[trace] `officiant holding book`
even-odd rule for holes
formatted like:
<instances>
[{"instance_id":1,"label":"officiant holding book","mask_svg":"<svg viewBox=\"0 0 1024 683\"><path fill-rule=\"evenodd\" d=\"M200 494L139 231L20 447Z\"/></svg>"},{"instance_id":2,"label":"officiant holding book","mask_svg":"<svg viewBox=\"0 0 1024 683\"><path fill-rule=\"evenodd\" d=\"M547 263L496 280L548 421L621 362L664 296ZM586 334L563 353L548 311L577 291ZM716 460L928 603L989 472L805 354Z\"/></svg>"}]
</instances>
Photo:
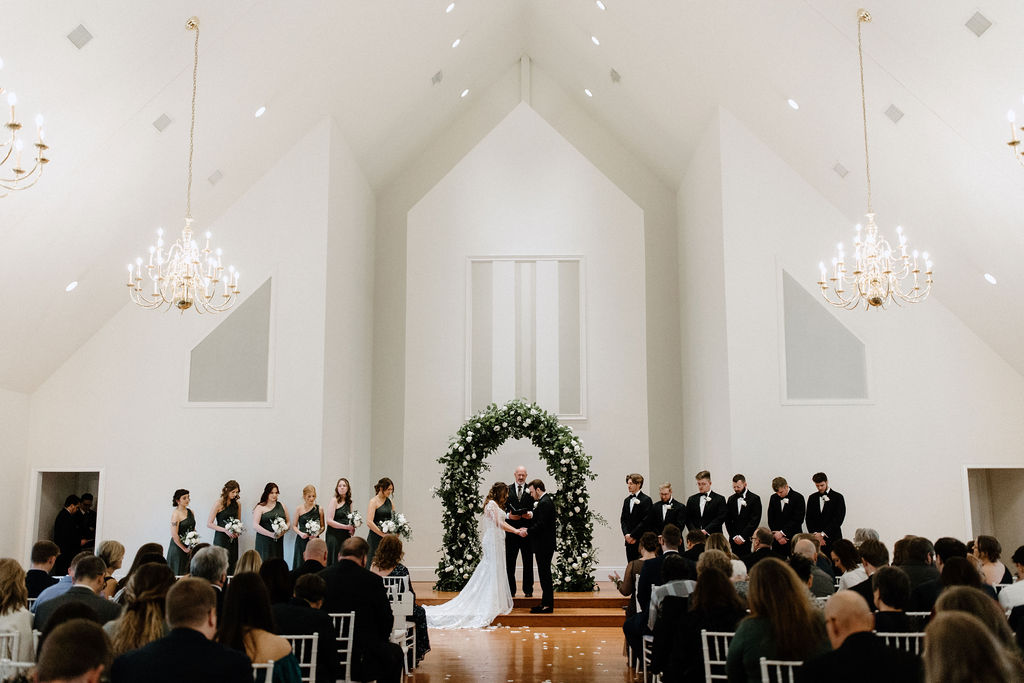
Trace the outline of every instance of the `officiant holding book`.
<instances>
[{"instance_id":1,"label":"officiant holding book","mask_svg":"<svg viewBox=\"0 0 1024 683\"><path fill-rule=\"evenodd\" d=\"M505 546L506 558L506 566L511 596L516 596L516 582L515 569L518 556L522 554L523 577L522 586L525 597L532 597L534 580L533 567L533 555L530 539L513 532L506 532ZM527 472L525 466L518 466L514 473L514 481L508 485L509 491L506 507L506 520L509 525L517 529L530 527L534 500L528 491Z\"/></svg>"}]
</instances>

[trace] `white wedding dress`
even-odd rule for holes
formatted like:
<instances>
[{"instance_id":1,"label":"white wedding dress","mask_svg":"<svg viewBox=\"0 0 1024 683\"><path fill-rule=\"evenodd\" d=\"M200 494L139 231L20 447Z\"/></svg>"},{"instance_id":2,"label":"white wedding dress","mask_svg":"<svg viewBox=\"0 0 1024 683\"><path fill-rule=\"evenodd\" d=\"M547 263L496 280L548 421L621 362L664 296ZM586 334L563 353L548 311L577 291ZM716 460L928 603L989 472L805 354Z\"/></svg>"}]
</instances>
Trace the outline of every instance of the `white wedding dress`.
<instances>
[{"instance_id":1,"label":"white wedding dress","mask_svg":"<svg viewBox=\"0 0 1024 683\"><path fill-rule=\"evenodd\" d=\"M481 522L483 529L482 540L482 558L465 586L456 598L440 605L424 605L428 627L443 629L478 628L489 626L496 617L511 612L513 605L506 569L505 550L505 532L500 525L506 516L494 500L487 502Z\"/></svg>"}]
</instances>

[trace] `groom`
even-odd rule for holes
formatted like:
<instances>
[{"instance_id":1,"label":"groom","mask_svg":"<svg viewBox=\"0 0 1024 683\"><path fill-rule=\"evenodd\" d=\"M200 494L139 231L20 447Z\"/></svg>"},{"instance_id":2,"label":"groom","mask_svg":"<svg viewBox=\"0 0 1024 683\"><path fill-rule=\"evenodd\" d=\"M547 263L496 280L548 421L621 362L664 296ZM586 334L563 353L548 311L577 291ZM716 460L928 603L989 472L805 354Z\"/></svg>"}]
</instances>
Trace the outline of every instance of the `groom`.
<instances>
[{"instance_id":1,"label":"groom","mask_svg":"<svg viewBox=\"0 0 1024 683\"><path fill-rule=\"evenodd\" d=\"M541 604L530 609L531 613L542 614L549 614L553 612L553 586L551 570L551 564L556 545L555 530L555 507L550 495L546 494L544 482L539 479L534 479L529 484L528 489L535 502L533 511L531 515L532 523L528 531L528 535L537 565L537 573L542 592Z\"/></svg>"}]
</instances>

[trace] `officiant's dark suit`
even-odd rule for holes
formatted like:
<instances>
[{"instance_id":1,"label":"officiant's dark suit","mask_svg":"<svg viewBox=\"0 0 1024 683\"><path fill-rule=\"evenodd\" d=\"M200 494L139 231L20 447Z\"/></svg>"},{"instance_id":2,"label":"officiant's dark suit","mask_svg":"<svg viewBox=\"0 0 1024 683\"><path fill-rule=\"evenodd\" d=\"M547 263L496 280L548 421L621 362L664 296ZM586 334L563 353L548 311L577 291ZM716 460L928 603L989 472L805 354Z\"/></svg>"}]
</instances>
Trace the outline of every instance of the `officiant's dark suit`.
<instances>
[{"instance_id":1,"label":"officiant's dark suit","mask_svg":"<svg viewBox=\"0 0 1024 683\"><path fill-rule=\"evenodd\" d=\"M625 498L620 516L620 525L623 536L628 535L637 542L631 544L625 543L627 562L640 558L639 541L645 530L646 518L652 506L652 501L649 496L638 490L636 494L631 494Z\"/></svg>"},{"instance_id":2,"label":"officiant's dark suit","mask_svg":"<svg viewBox=\"0 0 1024 683\"><path fill-rule=\"evenodd\" d=\"M542 591L541 604L535 610L546 612L553 611L553 584L551 570L551 564L556 545L556 530L555 507L551 496L544 491L543 484L540 480L535 480L530 483L531 488L540 494L535 500L531 525L528 531L528 536L537 565L538 578Z\"/></svg>"},{"instance_id":3,"label":"officiant's dark suit","mask_svg":"<svg viewBox=\"0 0 1024 683\"><path fill-rule=\"evenodd\" d=\"M654 502L647 516L645 524L646 529L660 536L662 530L666 524L673 524L682 530L686 528L686 510L683 504L671 497L671 489L668 489L668 499ZM660 496L664 497L664 492L660 492Z\"/></svg>"},{"instance_id":4,"label":"officiant's dark suit","mask_svg":"<svg viewBox=\"0 0 1024 683\"><path fill-rule=\"evenodd\" d=\"M516 596L516 588L515 569L518 556L522 553L522 565L523 569L522 582L523 592L526 597L531 597L533 593L534 576L533 571L533 554L530 537L522 537L514 533L506 532L505 543L507 576L512 597ZM515 528L530 528L532 522L527 519L511 519L512 515L519 511L531 511L535 502L530 494L526 483L520 484L512 482L508 485L509 491L509 497L506 504L507 516L506 523Z\"/></svg>"},{"instance_id":5,"label":"officiant's dark suit","mask_svg":"<svg viewBox=\"0 0 1024 683\"><path fill-rule=\"evenodd\" d=\"M772 532L781 531L789 541L781 545L777 540L773 540L772 548L776 552L786 557L790 555L793 543L793 537L802 532L806 506L804 497L784 483L771 497L768 505L767 518L768 525ZM781 497L777 494L781 490L786 494Z\"/></svg>"},{"instance_id":6,"label":"officiant's dark suit","mask_svg":"<svg viewBox=\"0 0 1024 683\"><path fill-rule=\"evenodd\" d=\"M689 497L686 504L686 517L688 529L702 531L707 535L714 533L722 533L723 524L726 516L726 499L721 495L709 490L707 494L698 493ZM707 495L703 513L701 511L701 499Z\"/></svg>"},{"instance_id":7,"label":"officiant's dark suit","mask_svg":"<svg viewBox=\"0 0 1024 683\"><path fill-rule=\"evenodd\" d=\"M762 503L760 497L745 487L742 491L729 497L726 504L726 517L725 524L733 551L738 556L742 558L751 553L751 543L753 535L760 522L762 514ZM744 538L743 544L736 544L733 539L737 536Z\"/></svg>"},{"instance_id":8,"label":"officiant's dark suit","mask_svg":"<svg viewBox=\"0 0 1024 683\"><path fill-rule=\"evenodd\" d=\"M841 526L845 519L846 507L843 495L831 489L827 489L824 493L816 491L807 498L806 525L809 533L823 532L825 537L821 552L828 556L833 542L842 538ZM823 503L822 498L828 498Z\"/></svg>"}]
</instances>

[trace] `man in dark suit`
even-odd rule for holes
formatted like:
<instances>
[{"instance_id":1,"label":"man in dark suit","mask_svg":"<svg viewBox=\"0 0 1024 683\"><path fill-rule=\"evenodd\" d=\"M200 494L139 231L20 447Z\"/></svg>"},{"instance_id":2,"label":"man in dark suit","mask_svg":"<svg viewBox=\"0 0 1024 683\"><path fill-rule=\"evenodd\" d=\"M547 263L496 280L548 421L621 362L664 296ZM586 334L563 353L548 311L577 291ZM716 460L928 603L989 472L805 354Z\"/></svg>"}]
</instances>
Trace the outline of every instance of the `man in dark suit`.
<instances>
[{"instance_id":1,"label":"man in dark suit","mask_svg":"<svg viewBox=\"0 0 1024 683\"><path fill-rule=\"evenodd\" d=\"M109 639L98 624L90 620L77 618L65 622L54 628L44 641L35 666L35 676L28 679L13 675L9 680L31 680L37 683L64 683L68 681L79 683L100 683L110 670L112 655Z\"/></svg>"},{"instance_id":2,"label":"man in dark suit","mask_svg":"<svg viewBox=\"0 0 1024 683\"><path fill-rule=\"evenodd\" d=\"M205 580L189 577L178 580L169 590L166 599L165 618L172 630L168 635L150 643L142 648L122 655L115 660L111 672L111 683L179 683L183 680L183 666L188 671L184 676L191 683L251 683L253 677L250 660L244 653L226 647L212 640L217 630L216 599L213 589Z\"/></svg>"},{"instance_id":3,"label":"man in dark suit","mask_svg":"<svg viewBox=\"0 0 1024 683\"><path fill-rule=\"evenodd\" d=\"M293 586L299 577L308 574L316 574L323 570L327 564L328 551L326 542L319 538L310 538L303 553L303 563L291 571L291 578Z\"/></svg>"},{"instance_id":4,"label":"man in dark suit","mask_svg":"<svg viewBox=\"0 0 1024 683\"><path fill-rule=\"evenodd\" d=\"M293 596L289 602L271 605L278 635L318 635L317 658L315 665L315 679L317 683L328 683L341 677L344 673L336 671L337 666L335 631L332 621L328 614L320 609L323 605L326 583L321 577L315 574L308 573L299 576L295 583Z\"/></svg>"},{"instance_id":5,"label":"man in dark suit","mask_svg":"<svg viewBox=\"0 0 1024 683\"><path fill-rule=\"evenodd\" d=\"M94 498L93 494L87 492L82 494L78 508L77 521L79 525L80 534L84 542L82 548L84 550L95 551L97 513L93 506L94 502Z\"/></svg>"},{"instance_id":6,"label":"man in dark suit","mask_svg":"<svg viewBox=\"0 0 1024 683\"><path fill-rule=\"evenodd\" d=\"M885 645L883 640L873 633L874 617L862 599L849 591L842 591L829 598L825 608L826 628L833 650L818 657L809 660L797 669L796 678L797 683L822 681L826 680L839 683L870 681L880 683L910 683L923 680L922 664L920 658L910 653Z\"/></svg>"},{"instance_id":7,"label":"man in dark suit","mask_svg":"<svg viewBox=\"0 0 1024 683\"><path fill-rule=\"evenodd\" d=\"M746 480L744 474L735 474L732 480L732 486L734 493L728 500L726 504L726 518L725 523L733 552L742 559L749 555L752 551L752 538L760 522L762 511L762 505L760 497L747 489Z\"/></svg>"},{"instance_id":8,"label":"man in dark suit","mask_svg":"<svg viewBox=\"0 0 1024 683\"><path fill-rule=\"evenodd\" d=\"M633 473L626 476L626 482L629 495L625 498L620 516L620 527L624 538L626 553L627 563L640 557L640 551L638 542L645 529L645 520L652 506L652 499L641 491L645 479L640 473Z\"/></svg>"},{"instance_id":9,"label":"man in dark suit","mask_svg":"<svg viewBox=\"0 0 1024 683\"><path fill-rule=\"evenodd\" d=\"M382 578L365 568L368 545L365 539L352 536L343 542L339 562L318 574L326 583L323 609L329 613L356 612L352 650L352 671L349 678L362 681L374 680L384 683L398 683L402 674L402 652L399 646L390 642L394 619L387 593Z\"/></svg>"},{"instance_id":10,"label":"man in dark suit","mask_svg":"<svg viewBox=\"0 0 1024 683\"><path fill-rule=\"evenodd\" d=\"M925 582L938 579L940 574L935 565L935 550L933 545L927 538L915 536L908 540L905 546L905 561L898 567L910 578L911 590Z\"/></svg>"},{"instance_id":11,"label":"man in dark suit","mask_svg":"<svg viewBox=\"0 0 1024 683\"><path fill-rule=\"evenodd\" d=\"M699 559L700 555L705 551L705 541L706 537L700 530L694 530L687 533L685 540L686 550L680 553L683 557L689 560L695 565Z\"/></svg>"},{"instance_id":12,"label":"man in dark suit","mask_svg":"<svg viewBox=\"0 0 1024 683\"><path fill-rule=\"evenodd\" d=\"M943 587L940 577L932 580L928 580L912 588L909 611L922 612L931 612ZM935 569L941 574L944 563L955 557L966 558L967 554L967 547L963 542L951 537L940 537L934 544Z\"/></svg>"},{"instance_id":13,"label":"man in dark suit","mask_svg":"<svg viewBox=\"0 0 1024 683\"><path fill-rule=\"evenodd\" d=\"M747 567L748 571L759 561L767 557L776 557L777 555L772 551L773 536L771 530L766 527L758 527L751 537L751 545L752 551L743 560Z\"/></svg>"},{"instance_id":14,"label":"man in dark suit","mask_svg":"<svg viewBox=\"0 0 1024 683\"><path fill-rule=\"evenodd\" d=\"M534 580L533 571L533 555L530 539L511 532L506 532L505 543L507 573L511 595L515 596L517 591L516 587L515 570L518 557L522 554L522 586L525 597L532 597ZM514 471L514 481L509 484L509 496L506 506L506 520L509 525L517 529L530 527L530 519L522 514L532 510L534 501L528 490L526 467L521 465Z\"/></svg>"},{"instance_id":15,"label":"man in dark suit","mask_svg":"<svg viewBox=\"0 0 1024 683\"><path fill-rule=\"evenodd\" d=\"M218 546L208 546L195 553L190 562L189 571L192 577L207 580L215 590L217 602L216 607L218 619L222 617L229 561L228 550Z\"/></svg>"},{"instance_id":16,"label":"man in dark suit","mask_svg":"<svg viewBox=\"0 0 1024 683\"><path fill-rule=\"evenodd\" d=\"M106 566L101 558L91 555L80 560L76 566L72 587L66 592L45 602L37 609L34 620L34 629L43 631L52 614L62 605L73 602L84 603L96 611L101 625L119 617L121 613L121 606L99 595L104 585Z\"/></svg>"},{"instance_id":17,"label":"man in dark suit","mask_svg":"<svg viewBox=\"0 0 1024 683\"><path fill-rule=\"evenodd\" d=\"M818 540L822 552L828 557L833 542L842 538L841 526L845 520L846 510L845 500L842 494L830 489L827 475L821 471L811 477L818 491L808 497L806 509L806 524L808 532L813 534Z\"/></svg>"},{"instance_id":18,"label":"man in dark suit","mask_svg":"<svg viewBox=\"0 0 1024 683\"><path fill-rule=\"evenodd\" d=\"M59 577L67 574L68 567L72 558L82 550L83 540L79 523L78 512L80 500L76 495L72 494L65 499L64 506L55 518L53 532L53 540L60 549L60 554L52 570L52 574Z\"/></svg>"},{"instance_id":19,"label":"man in dark suit","mask_svg":"<svg viewBox=\"0 0 1024 683\"><path fill-rule=\"evenodd\" d=\"M768 525L772 532L774 540L773 545L773 551L784 557L788 557L791 552L791 541L794 536L802 532L805 513L805 499L801 494L791 489L785 477L775 477L772 482L772 486L774 493L769 502L767 514Z\"/></svg>"},{"instance_id":20,"label":"man in dark suit","mask_svg":"<svg viewBox=\"0 0 1024 683\"><path fill-rule=\"evenodd\" d=\"M59 547L51 541L44 540L34 543L31 553L31 567L26 573L26 586L29 598L34 599L45 589L57 583L58 579L50 575L60 551Z\"/></svg>"},{"instance_id":21,"label":"man in dark suit","mask_svg":"<svg viewBox=\"0 0 1024 683\"><path fill-rule=\"evenodd\" d=\"M665 482L659 488L660 500L653 504L647 516L645 527L657 535L661 535L662 529L668 524L673 524L681 530L686 528L686 514L685 505L673 499L672 487L671 483Z\"/></svg>"},{"instance_id":22,"label":"man in dark suit","mask_svg":"<svg viewBox=\"0 0 1024 683\"><path fill-rule=\"evenodd\" d=\"M851 550L855 554L851 557L859 559L861 566L868 578L849 587L851 591L860 594L873 613L875 610L873 576L879 569L888 566L889 558L889 552L886 546L878 540L868 539L863 542L859 549L852 550L847 544L847 540L837 541L838 546L845 546L845 551L841 548L832 552L837 557L841 552L850 564L854 564L854 560L850 558ZM848 569L843 561L844 572Z\"/></svg>"},{"instance_id":23,"label":"man in dark suit","mask_svg":"<svg viewBox=\"0 0 1024 683\"><path fill-rule=\"evenodd\" d=\"M538 579L542 590L541 604L530 609L531 613L548 614L553 612L553 583L551 571L551 564L556 545L555 515L556 513L554 503L550 495L546 493L545 486L542 480L536 478L530 482L528 489L535 502L534 510L529 515L532 522L528 534L533 554L536 559Z\"/></svg>"},{"instance_id":24,"label":"man in dark suit","mask_svg":"<svg viewBox=\"0 0 1024 683\"><path fill-rule=\"evenodd\" d=\"M662 584L662 566L665 556L673 553L678 554L682 541L681 530L674 525L666 525L659 540L662 548L662 554L654 558L645 561L642 565L641 571L637 579L637 598L640 604L640 612L643 616L641 623L647 624L647 613L649 605L651 592L653 587Z\"/></svg>"},{"instance_id":25,"label":"man in dark suit","mask_svg":"<svg viewBox=\"0 0 1024 683\"><path fill-rule=\"evenodd\" d=\"M875 614L875 631L882 633L900 633L916 631L916 626L905 611L910 600L911 588L910 578L898 567L881 566L871 577L874 600L877 610Z\"/></svg>"},{"instance_id":26,"label":"man in dark suit","mask_svg":"<svg viewBox=\"0 0 1024 683\"><path fill-rule=\"evenodd\" d=\"M715 533L722 533L723 526L726 516L726 502L725 497L712 491L711 473L707 470L703 470L696 475L698 493L691 495L688 499L686 505L686 517L687 525L690 530L701 531L705 536Z\"/></svg>"}]
</instances>

